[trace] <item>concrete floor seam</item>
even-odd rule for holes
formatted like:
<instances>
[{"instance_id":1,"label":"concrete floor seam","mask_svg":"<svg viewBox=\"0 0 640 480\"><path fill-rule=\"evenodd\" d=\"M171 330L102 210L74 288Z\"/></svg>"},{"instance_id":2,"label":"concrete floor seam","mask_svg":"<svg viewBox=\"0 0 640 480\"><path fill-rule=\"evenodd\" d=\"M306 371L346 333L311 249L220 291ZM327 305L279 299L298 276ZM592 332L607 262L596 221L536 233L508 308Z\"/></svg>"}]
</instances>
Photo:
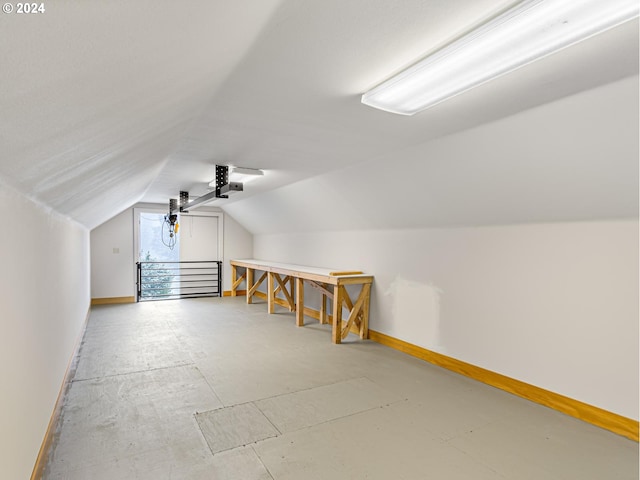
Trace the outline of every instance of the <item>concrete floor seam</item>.
<instances>
[{"instance_id":1,"label":"concrete floor seam","mask_svg":"<svg viewBox=\"0 0 640 480\"><path fill-rule=\"evenodd\" d=\"M236 450L242 449L248 447L253 448L253 446L273 439L282 437L284 434L279 434L274 436L239 445L222 450L214 452L212 451L211 447L207 444L212 456L219 456L226 453ZM204 434L200 426L200 431L204 439ZM206 437L205 440L206 443Z\"/></svg>"},{"instance_id":2,"label":"concrete floor seam","mask_svg":"<svg viewBox=\"0 0 640 480\"><path fill-rule=\"evenodd\" d=\"M208 379L203 373L197 365L196 363L193 363L194 368L198 371L211 391L214 396L222 406L221 408L222 408L226 407L211 384Z\"/></svg>"},{"instance_id":3,"label":"concrete floor seam","mask_svg":"<svg viewBox=\"0 0 640 480\"><path fill-rule=\"evenodd\" d=\"M474 461L476 461L480 463L486 468L490 470L495 473L495 474L500 476L500 478L504 478L506 479L500 472L494 469L491 465L486 462L485 462L480 458L475 458L475 457L464 450L454 445L450 444L447 441L447 446L456 450L460 452L460 453Z\"/></svg>"},{"instance_id":4,"label":"concrete floor seam","mask_svg":"<svg viewBox=\"0 0 640 480\"><path fill-rule=\"evenodd\" d=\"M269 469L260 456L253 446L251 446L251 448L254 453L272 480L275 480L275 478L272 474Z\"/></svg>"},{"instance_id":5,"label":"concrete floor seam","mask_svg":"<svg viewBox=\"0 0 640 480\"><path fill-rule=\"evenodd\" d=\"M199 412L195 412L193 415L196 424L202 438L212 456L215 456L215 454L207 441L201 426L199 422L197 421L196 416Z\"/></svg>"},{"instance_id":6,"label":"concrete floor seam","mask_svg":"<svg viewBox=\"0 0 640 480\"><path fill-rule=\"evenodd\" d=\"M240 404L202 412L197 412L193 414L194 419L197 414L207 413L243 405L253 404L273 427L278 432L277 435L258 440L215 452L214 453L209 445L209 449L214 456L237 449L255 445L285 436L290 434L312 429L323 425L340 421L352 417L368 413L374 410L388 408L395 404L408 401L408 399L401 399L384 405L377 406L321 422L294 430L282 431L274 424L254 402L247 402ZM196 421L198 424L199 430L206 442L206 438L200 424Z\"/></svg>"},{"instance_id":7,"label":"concrete floor seam","mask_svg":"<svg viewBox=\"0 0 640 480\"><path fill-rule=\"evenodd\" d=\"M266 400L274 399L294 394L310 391L315 389L329 386L336 385L350 381L360 379L365 379L370 380L364 376L358 376L356 377L352 377L334 382L321 385L316 385L311 387L294 390L285 392L275 395L264 397L257 398L253 400L246 402L242 402L234 404L225 404L225 407L238 405L255 402L258 402Z\"/></svg>"},{"instance_id":8,"label":"concrete floor seam","mask_svg":"<svg viewBox=\"0 0 640 480\"><path fill-rule=\"evenodd\" d=\"M76 383L95 380L113 378L143 373L156 371L160 370L164 370L189 366L193 366L197 368L194 363L187 363L183 364L180 364L162 367L158 367L141 370L137 370L133 371L114 374L110 374L94 377L75 379L72 380L71 383Z\"/></svg>"},{"instance_id":9,"label":"concrete floor seam","mask_svg":"<svg viewBox=\"0 0 640 480\"><path fill-rule=\"evenodd\" d=\"M278 436L282 436L284 432L281 431L271 420L265 413L256 403L257 402L251 402L260 412L264 417L274 428L278 433L277 437Z\"/></svg>"},{"instance_id":10,"label":"concrete floor seam","mask_svg":"<svg viewBox=\"0 0 640 480\"><path fill-rule=\"evenodd\" d=\"M402 402L409 401L406 399L402 399L397 401L388 403L384 405L376 406L363 410L327 420L319 422L315 424L292 430L289 430L283 433L283 435L290 433L294 433L301 432L305 430L309 430L320 426L337 422L353 417L355 417L380 409L385 409Z\"/></svg>"}]
</instances>

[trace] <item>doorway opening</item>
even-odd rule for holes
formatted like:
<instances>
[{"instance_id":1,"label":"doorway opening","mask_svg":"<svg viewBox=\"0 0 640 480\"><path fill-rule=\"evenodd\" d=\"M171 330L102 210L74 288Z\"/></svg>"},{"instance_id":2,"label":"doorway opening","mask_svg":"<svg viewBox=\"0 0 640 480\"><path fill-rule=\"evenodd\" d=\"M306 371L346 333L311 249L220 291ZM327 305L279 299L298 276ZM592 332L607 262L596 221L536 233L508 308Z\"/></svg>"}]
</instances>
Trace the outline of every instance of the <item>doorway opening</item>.
<instances>
[{"instance_id":1,"label":"doorway opening","mask_svg":"<svg viewBox=\"0 0 640 480\"><path fill-rule=\"evenodd\" d=\"M179 227L175 233L171 232L165 218L166 212L159 209L135 208L134 213L135 217L134 234L138 256L136 266L137 301L202 297L209 296L222 296L222 262L223 216L221 212L200 212L179 215L178 223Z\"/></svg>"}]
</instances>

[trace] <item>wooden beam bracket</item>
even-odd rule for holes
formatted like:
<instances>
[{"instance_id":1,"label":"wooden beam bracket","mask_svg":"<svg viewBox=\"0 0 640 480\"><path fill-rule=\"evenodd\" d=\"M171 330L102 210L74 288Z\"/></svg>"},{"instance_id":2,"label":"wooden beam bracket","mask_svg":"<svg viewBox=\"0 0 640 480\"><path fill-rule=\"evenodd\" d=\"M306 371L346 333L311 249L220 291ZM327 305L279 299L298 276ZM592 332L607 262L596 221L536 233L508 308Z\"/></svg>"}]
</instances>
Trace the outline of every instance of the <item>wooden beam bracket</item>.
<instances>
[{"instance_id":1,"label":"wooden beam bracket","mask_svg":"<svg viewBox=\"0 0 640 480\"><path fill-rule=\"evenodd\" d=\"M254 295L256 291L262 283L263 283L267 276L267 272L263 272L263 273L256 283L250 287L247 291L247 296L249 297Z\"/></svg>"},{"instance_id":2,"label":"wooden beam bracket","mask_svg":"<svg viewBox=\"0 0 640 480\"><path fill-rule=\"evenodd\" d=\"M284 281L278 273L273 273L275 279L279 285L277 289L274 292L274 296L278 291L282 291L289 305L289 309L292 313L296 308L295 303L292 296L293 292L293 285L291 276L285 276ZM290 284L291 292L287 289L286 284L288 281Z\"/></svg>"},{"instance_id":3,"label":"wooden beam bracket","mask_svg":"<svg viewBox=\"0 0 640 480\"><path fill-rule=\"evenodd\" d=\"M326 284L321 285L315 281L307 280L307 282L310 286L319 291L329 298L333 299L333 293L327 288Z\"/></svg>"},{"instance_id":4,"label":"wooden beam bracket","mask_svg":"<svg viewBox=\"0 0 640 480\"><path fill-rule=\"evenodd\" d=\"M235 291L238 287L246 278L246 271L235 280L234 281L232 287L232 291Z\"/></svg>"},{"instance_id":5,"label":"wooden beam bracket","mask_svg":"<svg viewBox=\"0 0 640 480\"><path fill-rule=\"evenodd\" d=\"M351 308L347 323L342 330L341 335L342 340L346 337L355 321L355 323L362 335L363 330L362 323L364 320L364 310L363 312L364 303L369 301L369 292L368 290L369 284L363 286L357 300L355 305ZM350 304L351 301L349 296L345 289L344 296L345 304L348 298Z\"/></svg>"}]
</instances>

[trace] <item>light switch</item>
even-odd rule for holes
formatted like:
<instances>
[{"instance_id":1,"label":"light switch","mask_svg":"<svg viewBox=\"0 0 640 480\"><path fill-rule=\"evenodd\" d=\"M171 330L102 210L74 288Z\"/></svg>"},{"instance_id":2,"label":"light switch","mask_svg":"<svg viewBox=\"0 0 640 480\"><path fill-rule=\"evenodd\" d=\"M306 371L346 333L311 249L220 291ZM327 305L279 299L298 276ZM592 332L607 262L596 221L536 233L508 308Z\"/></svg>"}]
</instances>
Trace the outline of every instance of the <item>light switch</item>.
<instances>
[{"instance_id":1,"label":"light switch","mask_svg":"<svg viewBox=\"0 0 640 480\"><path fill-rule=\"evenodd\" d=\"M119 254L119 247L114 247L113 249L113 253L115 254Z\"/></svg>"}]
</instances>

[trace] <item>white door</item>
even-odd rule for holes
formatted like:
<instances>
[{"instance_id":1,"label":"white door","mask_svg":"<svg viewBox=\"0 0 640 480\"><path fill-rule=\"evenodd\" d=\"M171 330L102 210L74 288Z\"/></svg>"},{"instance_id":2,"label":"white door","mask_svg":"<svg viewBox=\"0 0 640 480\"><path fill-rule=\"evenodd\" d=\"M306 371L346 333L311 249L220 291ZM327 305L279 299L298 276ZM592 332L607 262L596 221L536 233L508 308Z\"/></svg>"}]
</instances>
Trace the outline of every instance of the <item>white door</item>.
<instances>
[{"instance_id":1,"label":"white door","mask_svg":"<svg viewBox=\"0 0 640 480\"><path fill-rule=\"evenodd\" d=\"M216 265L209 262L220 260L219 243L219 218L215 216L208 216L193 214L186 215L182 214L179 221L179 240L181 268L181 279L180 284L182 296L212 294L218 290L214 286L219 273Z\"/></svg>"},{"instance_id":2,"label":"white door","mask_svg":"<svg viewBox=\"0 0 640 480\"><path fill-rule=\"evenodd\" d=\"M205 261L220 260L220 256L218 250L218 216L209 216L187 215L181 214L179 221L179 235L180 261Z\"/></svg>"}]
</instances>

